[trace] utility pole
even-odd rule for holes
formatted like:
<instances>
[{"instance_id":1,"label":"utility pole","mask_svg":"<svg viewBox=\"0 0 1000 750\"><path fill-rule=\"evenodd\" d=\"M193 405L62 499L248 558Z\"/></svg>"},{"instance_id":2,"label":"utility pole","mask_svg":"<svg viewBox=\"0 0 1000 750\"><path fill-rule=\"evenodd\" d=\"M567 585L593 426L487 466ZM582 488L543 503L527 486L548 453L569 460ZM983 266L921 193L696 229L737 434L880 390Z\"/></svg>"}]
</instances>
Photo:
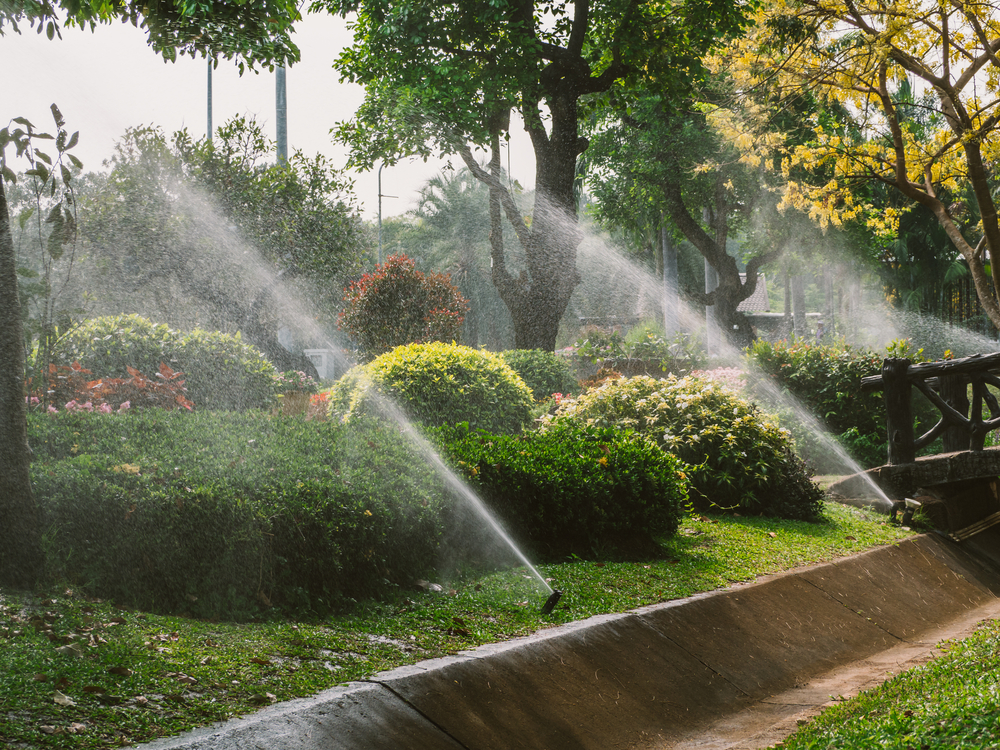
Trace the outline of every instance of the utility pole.
<instances>
[{"instance_id":1,"label":"utility pole","mask_svg":"<svg viewBox=\"0 0 1000 750\"><path fill-rule=\"evenodd\" d=\"M207 61L207 135L208 143L211 145L213 141L213 127L212 114L213 96L212 79L213 61L210 57Z\"/></svg>"},{"instance_id":2,"label":"utility pole","mask_svg":"<svg viewBox=\"0 0 1000 750\"><path fill-rule=\"evenodd\" d=\"M283 64L275 68L276 76L276 109L277 131L276 139L277 147L277 163L281 165L287 163L287 109L286 86L286 71Z\"/></svg>"},{"instance_id":3,"label":"utility pole","mask_svg":"<svg viewBox=\"0 0 1000 750\"><path fill-rule=\"evenodd\" d=\"M379 166L377 177L378 207L378 240L377 261L377 265L382 264L382 198L381 173L384 166L384 163Z\"/></svg>"}]
</instances>

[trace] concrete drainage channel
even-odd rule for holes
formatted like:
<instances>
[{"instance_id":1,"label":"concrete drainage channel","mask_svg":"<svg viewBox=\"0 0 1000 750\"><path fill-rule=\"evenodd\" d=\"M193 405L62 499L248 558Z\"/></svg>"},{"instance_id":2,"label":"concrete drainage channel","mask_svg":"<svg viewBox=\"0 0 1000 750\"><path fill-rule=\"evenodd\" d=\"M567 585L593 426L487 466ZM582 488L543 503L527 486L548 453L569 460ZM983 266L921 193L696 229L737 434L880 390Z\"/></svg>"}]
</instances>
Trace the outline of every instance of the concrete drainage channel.
<instances>
[{"instance_id":1,"label":"concrete drainage channel","mask_svg":"<svg viewBox=\"0 0 1000 750\"><path fill-rule=\"evenodd\" d=\"M368 681L270 707L253 715L142 746L149 750L342 750L476 750L616 748L759 748L777 742L834 696L845 696L930 657L938 640L966 635L983 619L1000 616L1000 570L993 563L934 533L824 565L791 571L750 584L616 615L601 616L543 631L531 637L489 646L379 674ZM995 528L981 534L976 545L1000 550L1000 531Z\"/></svg>"}]
</instances>

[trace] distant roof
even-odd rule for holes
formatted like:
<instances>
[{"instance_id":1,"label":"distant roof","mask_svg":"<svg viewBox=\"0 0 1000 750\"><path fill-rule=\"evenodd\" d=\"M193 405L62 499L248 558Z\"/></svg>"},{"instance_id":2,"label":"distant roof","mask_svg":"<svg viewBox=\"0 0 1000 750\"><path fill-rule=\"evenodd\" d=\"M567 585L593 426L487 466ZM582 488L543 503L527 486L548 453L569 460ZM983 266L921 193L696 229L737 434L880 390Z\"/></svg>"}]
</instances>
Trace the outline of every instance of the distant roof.
<instances>
[{"instance_id":1,"label":"distant roof","mask_svg":"<svg viewBox=\"0 0 1000 750\"><path fill-rule=\"evenodd\" d=\"M753 294L739 303L737 310L744 313L753 312L770 312L770 308L765 273L758 274L757 286ZM741 284L746 282L746 273L740 273Z\"/></svg>"}]
</instances>

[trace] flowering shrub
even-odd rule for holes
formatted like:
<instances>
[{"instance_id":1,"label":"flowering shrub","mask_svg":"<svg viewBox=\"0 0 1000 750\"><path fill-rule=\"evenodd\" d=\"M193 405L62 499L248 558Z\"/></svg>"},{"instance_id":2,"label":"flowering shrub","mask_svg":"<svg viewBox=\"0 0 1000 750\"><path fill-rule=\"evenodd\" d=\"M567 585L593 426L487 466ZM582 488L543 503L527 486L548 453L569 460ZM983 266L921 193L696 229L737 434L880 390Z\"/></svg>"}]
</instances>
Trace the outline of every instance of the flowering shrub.
<instances>
[{"instance_id":1,"label":"flowering shrub","mask_svg":"<svg viewBox=\"0 0 1000 750\"><path fill-rule=\"evenodd\" d=\"M371 359L403 344L458 340L468 304L446 274L434 273L425 274L416 270L414 260L397 253L349 286L344 295L345 308L339 315L339 327L350 335L358 345L364 358Z\"/></svg>"},{"instance_id":2,"label":"flowering shrub","mask_svg":"<svg viewBox=\"0 0 1000 750\"><path fill-rule=\"evenodd\" d=\"M378 399L384 393L410 417L432 427L467 422L471 427L506 433L518 432L529 423L533 401L530 389L498 355L458 345L433 342L398 347L367 364L353 368L330 389L330 417L347 422L363 415L378 415L383 408Z\"/></svg>"},{"instance_id":3,"label":"flowering shrub","mask_svg":"<svg viewBox=\"0 0 1000 750\"><path fill-rule=\"evenodd\" d=\"M330 395L328 391L314 394L310 396L309 403L305 414L306 420L315 420L326 421L329 410L329 397Z\"/></svg>"},{"instance_id":4,"label":"flowering shrub","mask_svg":"<svg viewBox=\"0 0 1000 750\"><path fill-rule=\"evenodd\" d=\"M319 390L319 386L315 379L301 371L287 371L274 376L274 388L277 393L294 392L299 392L311 394L315 394Z\"/></svg>"},{"instance_id":5,"label":"flowering shrub","mask_svg":"<svg viewBox=\"0 0 1000 750\"><path fill-rule=\"evenodd\" d=\"M265 407L273 398L272 380L277 371L256 347L241 341L241 336L201 330L182 332L135 315L120 315L89 319L59 341L52 355L55 364L66 366L75 361L95 372L124 379L130 366L142 372L158 372L161 363L184 372L189 397L202 408L232 410Z\"/></svg>"},{"instance_id":6,"label":"flowering shrub","mask_svg":"<svg viewBox=\"0 0 1000 750\"><path fill-rule=\"evenodd\" d=\"M608 381L574 400L564 401L555 415L543 424L544 430L562 422L599 427L635 429L690 465L691 490L689 496L694 506L706 510L726 510L803 519L813 519L820 513L822 493L809 479L804 466L793 452L789 432L779 428L752 403L716 383L689 376L681 379L671 376L663 380L642 376Z\"/></svg>"},{"instance_id":7,"label":"flowering shrub","mask_svg":"<svg viewBox=\"0 0 1000 750\"><path fill-rule=\"evenodd\" d=\"M93 374L76 362L69 366L50 365L47 397L49 413L56 413L60 404L68 412L81 411L105 413L126 411L133 407L142 408L153 407L170 410L179 407L192 410L194 403L186 397L185 380L178 379L185 373L174 371L162 362L156 379L148 378L132 367L126 367L130 378L105 378L90 380L85 376ZM37 393L28 397L29 408L40 408L43 402L42 394Z\"/></svg>"},{"instance_id":8,"label":"flowering shrub","mask_svg":"<svg viewBox=\"0 0 1000 750\"><path fill-rule=\"evenodd\" d=\"M694 377L706 380L709 380L726 387L738 394L742 392L746 384L746 374L743 370L733 367L722 367L711 370L696 370L689 373Z\"/></svg>"}]
</instances>

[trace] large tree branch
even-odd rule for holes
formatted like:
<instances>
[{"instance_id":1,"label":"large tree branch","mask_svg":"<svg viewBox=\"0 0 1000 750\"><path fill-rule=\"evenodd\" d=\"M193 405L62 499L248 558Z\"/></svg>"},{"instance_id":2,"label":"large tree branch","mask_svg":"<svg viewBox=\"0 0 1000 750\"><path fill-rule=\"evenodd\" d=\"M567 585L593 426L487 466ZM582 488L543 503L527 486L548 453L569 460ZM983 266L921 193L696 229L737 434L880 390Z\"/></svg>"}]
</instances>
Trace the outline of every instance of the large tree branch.
<instances>
[{"instance_id":1,"label":"large tree branch","mask_svg":"<svg viewBox=\"0 0 1000 750\"><path fill-rule=\"evenodd\" d=\"M508 220L512 225L517 236L522 245L527 244L530 238L530 232L507 187L498 177L483 169L476 160L468 143L459 146L458 151L467 167L473 175L492 190L496 190L499 194L502 207Z\"/></svg>"},{"instance_id":2,"label":"large tree branch","mask_svg":"<svg viewBox=\"0 0 1000 750\"><path fill-rule=\"evenodd\" d=\"M680 186L676 180L661 182L660 186L664 194L667 212L680 231L699 251L714 269L724 272L727 257L724 248L720 248L716 242L692 216L684 202Z\"/></svg>"}]
</instances>

